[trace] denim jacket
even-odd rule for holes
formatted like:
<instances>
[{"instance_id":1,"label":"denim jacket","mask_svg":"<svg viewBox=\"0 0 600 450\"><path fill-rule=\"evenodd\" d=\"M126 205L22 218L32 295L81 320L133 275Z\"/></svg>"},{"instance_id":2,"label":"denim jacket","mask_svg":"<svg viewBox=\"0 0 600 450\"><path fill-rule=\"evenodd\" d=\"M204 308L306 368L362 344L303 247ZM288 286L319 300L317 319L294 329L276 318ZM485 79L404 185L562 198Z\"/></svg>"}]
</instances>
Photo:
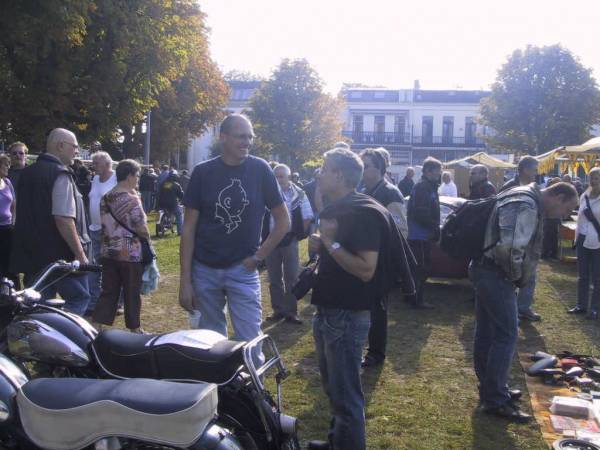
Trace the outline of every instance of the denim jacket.
<instances>
[{"instance_id":1,"label":"denim jacket","mask_svg":"<svg viewBox=\"0 0 600 450\"><path fill-rule=\"evenodd\" d=\"M533 183L526 186L518 187L499 195L499 199L488 221L485 235L484 248L492 247L485 252L485 256L493 260L496 265L500 267L509 280L519 286L525 285L531 278L535 272L541 252L543 234L542 229L542 210L541 193L538 187ZM529 192L532 196L525 194L514 194L517 190Z\"/></svg>"}]
</instances>

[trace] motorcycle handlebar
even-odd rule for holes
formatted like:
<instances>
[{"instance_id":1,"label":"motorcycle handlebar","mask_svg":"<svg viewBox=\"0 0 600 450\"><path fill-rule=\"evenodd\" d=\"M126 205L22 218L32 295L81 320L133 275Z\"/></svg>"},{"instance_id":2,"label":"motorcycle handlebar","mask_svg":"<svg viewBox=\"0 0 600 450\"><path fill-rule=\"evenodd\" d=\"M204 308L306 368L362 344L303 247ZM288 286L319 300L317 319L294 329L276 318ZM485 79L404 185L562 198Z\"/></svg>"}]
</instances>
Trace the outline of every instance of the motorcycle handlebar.
<instances>
[{"instance_id":1,"label":"motorcycle handlebar","mask_svg":"<svg viewBox=\"0 0 600 450\"><path fill-rule=\"evenodd\" d=\"M77 271L82 272L100 272L102 271L102 267L101 265L89 264L80 264L78 268L77 267Z\"/></svg>"}]
</instances>

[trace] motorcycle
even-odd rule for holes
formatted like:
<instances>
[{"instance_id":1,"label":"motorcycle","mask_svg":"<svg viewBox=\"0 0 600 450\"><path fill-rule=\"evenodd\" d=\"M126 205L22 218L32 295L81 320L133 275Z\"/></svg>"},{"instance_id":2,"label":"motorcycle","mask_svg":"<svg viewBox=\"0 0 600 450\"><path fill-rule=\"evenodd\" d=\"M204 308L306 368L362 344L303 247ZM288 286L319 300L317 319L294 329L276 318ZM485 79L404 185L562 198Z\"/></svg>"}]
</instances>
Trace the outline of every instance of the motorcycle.
<instances>
[{"instance_id":1,"label":"motorcycle","mask_svg":"<svg viewBox=\"0 0 600 450\"><path fill-rule=\"evenodd\" d=\"M70 273L85 268L76 261L71 263L61 262L51 264L29 288L19 292L12 291L0 296L0 351L22 366L30 365L33 373L52 377L107 378L124 380L134 378L147 378L192 383L213 383L218 385L218 413L223 424L231 430L244 449L290 450L299 449L296 419L282 412L282 382L288 375L274 341L267 335L259 336L249 342L232 341L210 330L189 330L160 334L137 334L115 329L99 332L83 318L60 309L62 300L52 299L44 303L40 302L40 287L56 270ZM275 370L276 401L265 387L264 380L267 372ZM262 365L256 367L252 354L261 345L269 356Z\"/></svg>"},{"instance_id":2,"label":"motorcycle","mask_svg":"<svg viewBox=\"0 0 600 450\"><path fill-rule=\"evenodd\" d=\"M144 449L243 450L240 444L228 430L219 425L217 418L217 388L215 384L202 383L190 384L146 379L124 380L107 380L64 378L42 378L30 380L20 368L4 355L0 354L0 445L6 449L52 449L61 450L82 449L107 450Z\"/></svg>"},{"instance_id":3,"label":"motorcycle","mask_svg":"<svg viewBox=\"0 0 600 450\"><path fill-rule=\"evenodd\" d=\"M156 237L164 236L167 230L170 230L172 235L175 231L175 227L176 219L174 213L163 209L159 209L155 227L156 227L155 231Z\"/></svg>"}]
</instances>

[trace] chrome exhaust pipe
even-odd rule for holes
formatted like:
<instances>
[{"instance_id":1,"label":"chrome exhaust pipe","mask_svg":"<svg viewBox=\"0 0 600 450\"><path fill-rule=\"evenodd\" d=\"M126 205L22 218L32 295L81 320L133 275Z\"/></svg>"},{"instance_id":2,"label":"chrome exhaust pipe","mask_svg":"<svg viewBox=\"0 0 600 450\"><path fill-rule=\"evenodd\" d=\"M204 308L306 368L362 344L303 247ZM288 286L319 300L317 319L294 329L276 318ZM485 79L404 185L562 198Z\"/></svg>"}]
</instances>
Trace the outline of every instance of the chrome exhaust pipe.
<instances>
[{"instance_id":1,"label":"chrome exhaust pipe","mask_svg":"<svg viewBox=\"0 0 600 450\"><path fill-rule=\"evenodd\" d=\"M297 424L298 422L296 418L285 414L279 414L279 419L280 427L283 433L288 435L297 434Z\"/></svg>"}]
</instances>

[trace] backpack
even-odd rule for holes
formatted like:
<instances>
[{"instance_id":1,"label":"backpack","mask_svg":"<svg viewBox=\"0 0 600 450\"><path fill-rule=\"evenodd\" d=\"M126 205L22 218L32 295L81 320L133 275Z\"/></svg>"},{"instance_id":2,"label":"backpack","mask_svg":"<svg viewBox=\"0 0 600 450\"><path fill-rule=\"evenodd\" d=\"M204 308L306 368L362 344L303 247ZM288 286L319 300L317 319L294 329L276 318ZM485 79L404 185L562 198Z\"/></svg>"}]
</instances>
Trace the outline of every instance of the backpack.
<instances>
[{"instance_id":1,"label":"backpack","mask_svg":"<svg viewBox=\"0 0 600 450\"><path fill-rule=\"evenodd\" d=\"M515 188L491 197L474 200L468 200L455 211L449 214L442 228L440 244L441 249L450 256L457 259L476 259L480 257L488 250L495 245L495 243L485 249L484 246L487 223L498 200L502 198L524 194L529 196L537 201L533 194L523 189Z\"/></svg>"}]
</instances>

